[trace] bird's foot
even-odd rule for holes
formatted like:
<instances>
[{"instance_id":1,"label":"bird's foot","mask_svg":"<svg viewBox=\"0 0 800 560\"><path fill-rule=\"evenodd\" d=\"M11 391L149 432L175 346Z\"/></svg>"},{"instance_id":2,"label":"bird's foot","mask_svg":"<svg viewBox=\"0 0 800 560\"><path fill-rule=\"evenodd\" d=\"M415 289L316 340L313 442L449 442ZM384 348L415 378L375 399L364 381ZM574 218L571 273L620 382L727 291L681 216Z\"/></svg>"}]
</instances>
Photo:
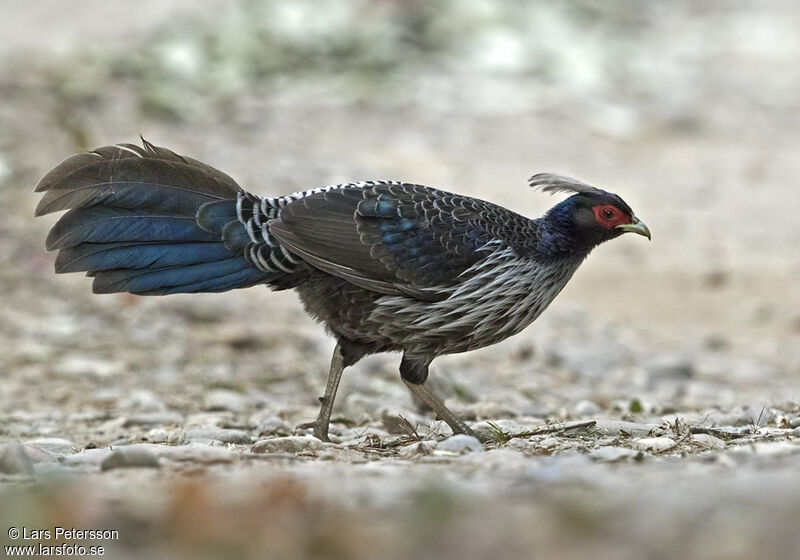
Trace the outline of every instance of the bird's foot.
<instances>
[{"instance_id":1,"label":"bird's foot","mask_svg":"<svg viewBox=\"0 0 800 560\"><path fill-rule=\"evenodd\" d=\"M308 422L297 425L295 429L313 429L314 436L324 442L330 442L328 431L329 425L326 419L317 418L315 421Z\"/></svg>"}]
</instances>

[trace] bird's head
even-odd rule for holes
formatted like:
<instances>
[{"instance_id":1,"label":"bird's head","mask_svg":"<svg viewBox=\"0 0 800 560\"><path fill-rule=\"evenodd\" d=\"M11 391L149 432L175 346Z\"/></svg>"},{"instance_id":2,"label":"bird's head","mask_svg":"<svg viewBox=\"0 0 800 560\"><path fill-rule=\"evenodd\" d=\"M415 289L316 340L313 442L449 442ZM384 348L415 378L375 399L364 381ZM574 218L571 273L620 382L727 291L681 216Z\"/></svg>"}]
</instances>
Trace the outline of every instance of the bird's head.
<instances>
[{"instance_id":1,"label":"bird's head","mask_svg":"<svg viewBox=\"0 0 800 560\"><path fill-rule=\"evenodd\" d=\"M545 192L571 192L572 196L553 207L543 219L547 227L541 240L547 252L587 252L599 244L629 232L652 238L648 227L634 215L633 211L621 197L573 179L553 174L536 174L529 181L530 185Z\"/></svg>"}]
</instances>

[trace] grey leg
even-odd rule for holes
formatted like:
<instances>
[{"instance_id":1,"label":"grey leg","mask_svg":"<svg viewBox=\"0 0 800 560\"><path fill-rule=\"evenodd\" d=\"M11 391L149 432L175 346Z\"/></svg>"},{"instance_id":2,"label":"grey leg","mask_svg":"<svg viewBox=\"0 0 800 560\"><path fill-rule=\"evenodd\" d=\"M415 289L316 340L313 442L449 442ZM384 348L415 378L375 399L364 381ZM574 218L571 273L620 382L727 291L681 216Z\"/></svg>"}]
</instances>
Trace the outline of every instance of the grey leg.
<instances>
[{"instance_id":1,"label":"grey leg","mask_svg":"<svg viewBox=\"0 0 800 560\"><path fill-rule=\"evenodd\" d=\"M460 419L441 402L424 384L418 384L412 383L404 379L404 382L411 392L423 401L445 422L449 425L455 434L464 434L474 436L475 435L465 422Z\"/></svg>"},{"instance_id":2,"label":"grey leg","mask_svg":"<svg viewBox=\"0 0 800 560\"><path fill-rule=\"evenodd\" d=\"M321 405L319 415L315 421L297 425L299 429L313 428L314 436L323 441L330 441L328 435L328 430L334 402L338 387L344 368L344 359L342 353L341 343L338 342L334 350L324 396L319 398Z\"/></svg>"}]
</instances>

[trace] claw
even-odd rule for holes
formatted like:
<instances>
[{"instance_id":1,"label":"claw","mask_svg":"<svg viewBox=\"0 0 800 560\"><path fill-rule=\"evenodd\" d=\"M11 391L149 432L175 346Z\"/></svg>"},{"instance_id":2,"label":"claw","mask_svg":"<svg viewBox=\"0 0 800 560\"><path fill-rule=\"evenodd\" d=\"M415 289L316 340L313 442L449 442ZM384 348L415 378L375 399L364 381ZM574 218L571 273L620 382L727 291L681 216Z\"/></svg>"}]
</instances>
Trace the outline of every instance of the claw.
<instances>
[{"instance_id":1,"label":"claw","mask_svg":"<svg viewBox=\"0 0 800 560\"><path fill-rule=\"evenodd\" d=\"M318 420L314 420L316 421L302 423L297 425L295 429L313 429L314 436L318 439L324 442L330 442L328 434L328 426L326 422L321 422Z\"/></svg>"}]
</instances>

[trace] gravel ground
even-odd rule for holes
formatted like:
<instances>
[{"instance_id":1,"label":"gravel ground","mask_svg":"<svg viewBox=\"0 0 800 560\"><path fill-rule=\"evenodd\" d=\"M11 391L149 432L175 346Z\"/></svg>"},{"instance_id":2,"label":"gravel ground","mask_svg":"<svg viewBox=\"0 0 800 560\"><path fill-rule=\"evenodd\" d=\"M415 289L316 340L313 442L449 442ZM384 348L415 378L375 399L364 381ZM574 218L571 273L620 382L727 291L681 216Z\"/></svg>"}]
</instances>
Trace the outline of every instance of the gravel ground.
<instances>
[{"instance_id":1,"label":"gravel ground","mask_svg":"<svg viewBox=\"0 0 800 560\"><path fill-rule=\"evenodd\" d=\"M167 10L147 1L128 23L122 8L18 8L18 25L0 50L0 255L0 510L0 544L99 544L111 558L461 558L791 558L800 550L800 387L799 190L798 67L800 13L792 3L720 8L675 2L671 8L552 8L544 3L524 14L530 34L519 35L487 3L466 2L448 12L416 14L435 37L469 28L475 43L387 42L369 56L314 51L289 31L297 13L276 1L283 60L296 56L314 68L296 73L271 62L266 77L235 75L235 62L263 52L243 4L210 27L188 2ZM79 148L133 140L139 135L219 167L258 194L277 194L344 180L398 177L489 199L529 215L541 214L554 200L526 190L525 180L534 170L568 173L620 193L653 230L653 243L625 237L597 250L550 309L527 331L493 348L438 359L431 370L434 387L488 442L457 436L416 406L398 378L398 356L372 356L345 372L328 445L294 426L315 417L333 343L303 312L294 295L255 288L224 294L146 298L92 295L88 278L55 275L42 243L54 216L33 220L33 185L51 166ZM94 541L6 538L6 528L51 529L55 526L118 530L118 537ZM381 13L355 21L360 3L321 3L334 21L369 39L392 27ZM52 17L63 22L51 42L32 39ZM90 31L111 19L126 33ZM215 37L214 57L193 49Z\"/></svg>"}]
</instances>

